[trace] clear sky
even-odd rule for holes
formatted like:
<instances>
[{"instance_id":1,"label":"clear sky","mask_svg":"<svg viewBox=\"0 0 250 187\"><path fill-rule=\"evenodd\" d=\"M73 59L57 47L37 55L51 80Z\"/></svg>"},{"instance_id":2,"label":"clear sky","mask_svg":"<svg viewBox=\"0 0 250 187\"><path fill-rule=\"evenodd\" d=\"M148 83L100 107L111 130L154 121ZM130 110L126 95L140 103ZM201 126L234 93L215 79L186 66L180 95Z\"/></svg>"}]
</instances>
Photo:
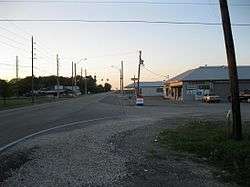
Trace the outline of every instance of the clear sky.
<instances>
[{"instance_id":1,"label":"clear sky","mask_svg":"<svg viewBox=\"0 0 250 187\"><path fill-rule=\"evenodd\" d=\"M31 45L30 34L34 34L36 45L35 76L56 74L56 56L58 52L60 59L60 75L71 76L71 60L75 62L83 58L88 58L88 60L78 64L78 74L80 74L80 67L87 68L89 74L96 74L99 81L103 79L109 79L114 88L119 87L119 71L111 66L119 67L120 61L124 60L125 84L131 83L130 78L137 74L138 58L138 50L142 50L142 55L145 63L145 67L158 74L173 76L188 69L203 65L226 65L226 60L222 28L218 26L172 25L164 24L121 23L112 23L48 22L0 22L0 78L5 79L15 78L15 56L19 55L20 73L20 78L30 75L31 58L30 53ZM6 3L0 2L0 19L6 18L13 19L77 19L100 20L140 20L163 21L187 21L220 22L220 14L218 5L199 6L195 5L167 5L117 4L91 4L69 3ZM237 64L242 65L250 65L250 27L233 27L233 31L237 55ZM231 19L233 23L250 23L250 6L230 6ZM162 80L165 78L142 69L142 81ZM202 2L207 3L218 2L214 0L189 0L188 2ZM249 0L231 0L230 3L250 3ZM166 0L160 2L187 2L183 0Z\"/></svg>"}]
</instances>

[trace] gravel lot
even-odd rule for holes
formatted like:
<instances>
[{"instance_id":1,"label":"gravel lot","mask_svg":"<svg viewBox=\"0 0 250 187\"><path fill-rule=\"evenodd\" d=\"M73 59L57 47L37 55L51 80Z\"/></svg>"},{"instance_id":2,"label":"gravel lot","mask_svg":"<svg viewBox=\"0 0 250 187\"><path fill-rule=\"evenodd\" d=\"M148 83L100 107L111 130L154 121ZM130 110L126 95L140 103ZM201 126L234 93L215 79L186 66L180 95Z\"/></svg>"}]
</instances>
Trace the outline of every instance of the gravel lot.
<instances>
[{"instance_id":1,"label":"gravel lot","mask_svg":"<svg viewBox=\"0 0 250 187\"><path fill-rule=\"evenodd\" d=\"M235 186L235 185L222 183L212 174L215 169L206 165L201 162L195 162L187 156L180 157L173 153L163 153L156 143L157 139L156 134L163 128L174 128L180 121L192 118L203 118L205 113L207 117L212 115L214 119L222 118L226 110L225 106L219 105L215 107L218 111L210 110L215 105L208 105L209 109L204 107L199 109L200 105L188 106L187 104L167 106L155 104L149 104L142 108L131 106L127 99L122 97L119 104L125 114L123 118L117 119L92 122L87 125L78 125L73 128L68 128L46 134L21 143L10 149L0 156L0 161L5 161L2 166L10 164L8 168L13 168L13 170L2 170L2 186ZM113 104L119 105L112 102L116 96L109 96L100 101L106 105ZM15 165L11 166L11 159L18 160Z\"/></svg>"}]
</instances>

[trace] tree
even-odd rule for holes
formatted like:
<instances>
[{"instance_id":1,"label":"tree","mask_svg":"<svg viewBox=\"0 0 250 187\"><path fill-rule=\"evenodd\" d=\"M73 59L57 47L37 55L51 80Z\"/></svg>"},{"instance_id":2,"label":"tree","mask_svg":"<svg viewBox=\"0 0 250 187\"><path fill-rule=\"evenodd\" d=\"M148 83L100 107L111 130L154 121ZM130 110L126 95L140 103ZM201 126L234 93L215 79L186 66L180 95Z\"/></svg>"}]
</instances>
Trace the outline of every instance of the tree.
<instances>
[{"instance_id":1,"label":"tree","mask_svg":"<svg viewBox=\"0 0 250 187\"><path fill-rule=\"evenodd\" d=\"M0 80L0 96L3 97L4 104L6 104L6 98L10 96L11 96L11 90L9 85L7 81L3 80Z\"/></svg>"},{"instance_id":2,"label":"tree","mask_svg":"<svg viewBox=\"0 0 250 187\"><path fill-rule=\"evenodd\" d=\"M112 84L106 83L105 82L104 89L105 92L111 91L112 86L110 85Z\"/></svg>"},{"instance_id":3,"label":"tree","mask_svg":"<svg viewBox=\"0 0 250 187\"><path fill-rule=\"evenodd\" d=\"M98 85L97 87L96 85L95 93L99 93L104 92L104 87L102 85Z\"/></svg>"}]
</instances>

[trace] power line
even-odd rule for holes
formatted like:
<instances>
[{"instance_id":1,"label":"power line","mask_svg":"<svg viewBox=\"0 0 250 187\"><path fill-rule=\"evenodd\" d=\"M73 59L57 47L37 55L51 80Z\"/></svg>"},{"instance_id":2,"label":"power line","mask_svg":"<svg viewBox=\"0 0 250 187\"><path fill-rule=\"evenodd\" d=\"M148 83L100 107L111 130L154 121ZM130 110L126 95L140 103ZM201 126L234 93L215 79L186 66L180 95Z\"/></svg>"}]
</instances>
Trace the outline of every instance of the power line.
<instances>
[{"instance_id":1,"label":"power line","mask_svg":"<svg viewBox=\"0 0 250 187\"><path fill-rule=\"evenodd\" d=\"M28 38L32 37L32 34L28 33L27 31L23 29L19 26L13 22L7 22L12 25L17 29L24 33L26 35L30 37ZM1 19L3 19L2 16Z\"/></svg>"},{"instance_id":2,"label":"power line","mask_svg":"<svg viewBox=\"0 0 250 187\"><path fill-rule=\"evenodd\" d=\"M25 44L17 41L13 39L8 37L1 34L0 33L0 37L4 38L17 44L24 46L27 46Z\"/></svg>"},{"instance_id":3,"label":"power line","mask_svg":"<svg viewBox=\"0 0 250 187\"><path fill-rule=\"evenodd\" d=\"M12 34L21 38L25 40L28 40L29 42L29 39L25 37L10 30L5 28L5 27L0 26L0 29L4 30Z\"/></svg>"},{"instance_id":4,"label":"power line","mask_svg":"<svg viewBox=\"0 0 250 187\"><path fill-rule=\"evenodd\" d=\"M0 22L43 22L75 22L94 23L135 23L154 24L161 24L180 25L191 25L210 26L220 26L223 24L219 22L204 22L186 21L158 21L140 20L94 20L76 19L0 19ZM237 27L249 27L250 25L250 23L235 23L231 25Z\"/></svg>"},{"instance_id":5,"label":"power line","mask_svg":"<svg viewBox=\"0 0 250 187\"><path fill-rule=\"evenodd\" d=\"M53 53L50 51L48 50L53 50L47 47L44 47L40 41L38 42L36 39L36 46L40 48L38 49L40 49L44 52L45 52L47 56L48 52L50 56L55 56L55 53Z\"/></svg>"},{"instance_id":6,"label":"power line","mask_svg":"<svg viewBox=\"0 0 250 187\"><path fill-rule=\"evenodd\" d=\"M16 64L12 64L4 63L0 63L0 65L11 66L13 67L17 65ZM28 68L32 67L31 66L19 65L19 67Z\"/></svg>"},{"instance_id":7,"label":"power line","mask_svg":"<svg viewBox=\"0 0 250 187\"><path fill-rule=\"evenodd\" d=\"M118 53L108 54L96 56L88 57L88 59L99 58L108 57L117 56L121 56L133 54L136 54L136 51L131 52L133 51L129 52L122 52Z\"/></svg>"},{"instance_id":8,"label":"power line","mask_svg":"<svg viewBox=\"0 0 250 187\"><path fill-rule=\"evenodd\" d=\"M167 78L169 77L167 75L165 76L161 74L157 73L156 73L153 71L149 69L144 66L142 66L144 69L152 74L157 75L155 76Z\"/></svg>"},{"instance_id":9,"label":"power line","mask_svg":"<svg viewBox=\"0 0 250 187\"><path fill-rule=\"evenodd\" d=\"M2 41L0 41L0 43L1 43L5 45L16 49L21 50L27 53L31 53L29 51L18 47L11 44L6 43Z\"/></svg>"},{"instance_id":10,"label":"power line","mask_svg":"<svg viewBox=\"0 0 250 187\"><path fill-rule=\"evenodd\" d=\"M28 0L11 0L13 1L7 0L2 0L0 3L40 3L44 4L53 3L59 3L78 4L91 4L104 5L108 4L113 5L177 5L196 6L215 6L219 5L219 3L213 2L170 2L152 1L133 1L135 2L127 1L86 1L74 0L70 1L64 0L43 0L45 1L38 0L34 1ZM231 3L230 6L250 6L250 4L246 3Z\"/></svg>"},{"instance_id":11,"label":"power line","mask_svg":"<svg viewBox=\"0 0 250 187\"><path fill-rule=\"evenodd\" d=\"M45 51L40 48L35 48L36 51L38 51L38 53L43 54L38 56L43 57L44 57L48 59L50 59L50 60L55 58L54 55L50 55L45 52Z\"/></svg>"},{"instance_id":12,"label":"power line","mask_svg":"<svg viewBox=\"0 0 250 187\"><path fill-rule=\"evenodd\" d=\"M33 34L23 29L19 26L13 22L7 21L9 23L16 27L17 29L26 35L28 35L30 37L34 36L33 35ZM8 32L9 32L17 36L24 38L26 40L31 40L27 38L22 35L16 33L3 27L0 27L1 28ZM52 53L45 49L46 48L41 45L42 44L39 40L39 44L38 42L37 39L35 45L38 46L43 49L44 52L45 50L46 54L48 53L52 54ZM1 19L3 19L2 17Z\"/></svg>"}]
</instances>

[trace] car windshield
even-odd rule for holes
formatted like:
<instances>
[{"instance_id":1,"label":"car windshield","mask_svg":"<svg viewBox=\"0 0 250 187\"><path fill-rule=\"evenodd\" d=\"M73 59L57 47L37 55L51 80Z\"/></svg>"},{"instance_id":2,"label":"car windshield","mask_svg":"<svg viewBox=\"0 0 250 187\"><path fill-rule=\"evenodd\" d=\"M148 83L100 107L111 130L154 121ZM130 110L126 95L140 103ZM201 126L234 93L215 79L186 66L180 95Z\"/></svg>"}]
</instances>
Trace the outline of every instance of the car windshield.
<instances>
[{"instance_id":1,"label":"car windshield","mask_svg":"<svg viewBox=\"0 0 250 187\"><path fill-rule=\"evenodd\" d=\"M177 187L250 186L250 15L250 0L60 0L0 0L0 187L66 187L131 186L140 187L149 186Z\"/></svg>"}]
</instances>

